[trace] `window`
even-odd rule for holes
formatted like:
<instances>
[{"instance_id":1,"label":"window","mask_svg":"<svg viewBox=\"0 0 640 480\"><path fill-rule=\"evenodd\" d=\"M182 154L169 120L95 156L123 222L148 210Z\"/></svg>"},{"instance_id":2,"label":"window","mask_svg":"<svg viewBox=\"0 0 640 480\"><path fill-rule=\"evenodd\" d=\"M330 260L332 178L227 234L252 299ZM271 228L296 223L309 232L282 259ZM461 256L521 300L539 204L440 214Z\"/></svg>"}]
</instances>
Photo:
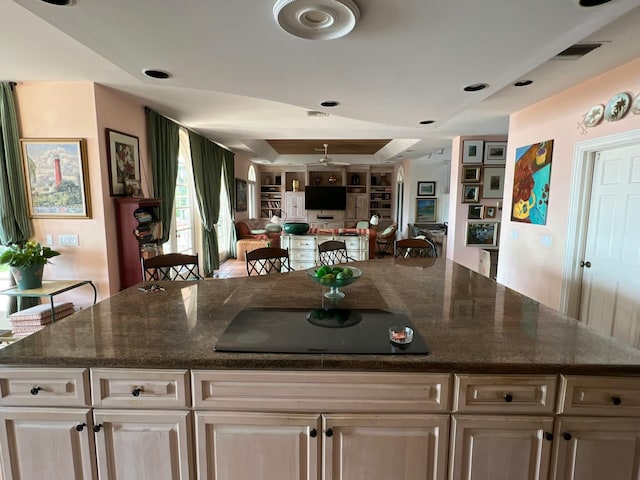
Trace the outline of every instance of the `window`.
<instances>
[{"instance_id":1,"label":"window","mask_svg":"<svg viewBox=\"0 0 640 480\"><path fill-rule=\"evenodd\" d=\"M248 214L248 218L257 218L256 205L256 181L257 183L255 167L251 164L249 167L247 176L248 180L247 194Z\"/></svg>"},{"instance_id":2,"label":"window","mask_svg":"<svg viewBox=\"0 0 640 480\"><path fill-rule=\"evenodd\" d=\"M401 165L398 170L396 179L397 183L397 188L396 217L399 231L402 231L404 207L404 167Z\"/></svg>"},{"instance_id":3,"label":"window","mask_svg":"<svg viewBox=\"0 0 640 480\"><path fill-rule=\"evenodd\" d=\"M220 196L220 208L218 217L217 230L219 260L222 262L229 257L229 248L231 240L231 229L233 224L231 214L231 207L226 188L226 181L224 167L222 173Z\"/></svg>"},{"instance_id":4,"label":"window","mask_svg":"<svg viewBox=\"0 0 640 480\"><path fill-rule=\"evenodd\" d=\"M201 239L200 230L195 226L201 224L195 196L195 189L191 164L190 147L188 133L186 129L181 128L179 134L179 142L178 167L174 205L174 215L168 242L163 245L164 253L176 253L193 254L201 250Z\"/></svg>"}]
</instances>

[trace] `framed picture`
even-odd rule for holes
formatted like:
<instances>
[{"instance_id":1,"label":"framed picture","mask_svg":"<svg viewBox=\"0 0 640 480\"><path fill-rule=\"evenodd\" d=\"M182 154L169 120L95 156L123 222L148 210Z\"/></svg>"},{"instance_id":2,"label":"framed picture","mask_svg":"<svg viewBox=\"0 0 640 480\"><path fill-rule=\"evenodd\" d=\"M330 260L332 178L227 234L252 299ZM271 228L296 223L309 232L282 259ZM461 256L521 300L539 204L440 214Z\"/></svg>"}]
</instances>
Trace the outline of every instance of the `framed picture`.
<instances>
[{"instance_id":1,"label":"framed picture","mask_svg":"<svg viewBox=\"0 0 640 480\"><path fill-rule=\"evenodd\" d=\"M109 169L110 196L122 196L126 195L126 180L132 180L141 181L140 172L139 143L138 137L130 135L110 129L106 129L107 143L107 153Z\"/></svg>"},{"instance_id":2,"label":"framed picture","mask_svg":"<svg viewBox=\"0 0 640 480\"><path fill-rule=\"evenodd\" d=\"M498 234L499 222L467 222L466 227L465 246L494 247L498 245Z\"/></svg>"},{"instance_id":3,"label":"framed picture","mask_svg":"<svg viewBox=\"0 0 640 480\"><path fill-rule=\"evenodd\" d=\"M462 178L461 183L475 183L480 182L481 174L481 166L472 166L470 167L462 167Z\"/></svg>"},{"instance_id":4,"label":"framed picture","mask_svg":"<svg viewBox=\"0 0 640 480\"><path fill-rule=\"evenodd\" d=\"M484 218L495 218L496 216L496 207L485 207L484 214Z\"/></svg>"},{"instance_id":5,"label":"framed picture","mask_svg":"<svg viewBox=\"0 0 640 480\"><path fill-rule=\"evenodd\" d=\"M429 182L423 182L419 181L418 184L417 195L420 196L431 196L435 195L435 186L436 182L432 182L428 181Z\"/></svg>"},{"instance_id":6,"label":"framed picture","mask_svg":"<svg viewBox=\"0 0 640 480\"><path fill-rule=\"evenodd\" d=\"M507 142L487 142L485 146L484 157L484 165L504 165L506 161L506 148Z\"/></svg>"},{"instance_id":7,"label":"framed picture","mask_svg":"<svg viewBox=\"0 0 640 480\"><path fill-rule=\"evenodd\" d=\"M483 205L469 205L468 210L468 219L483 219L484 207Z\"/></svg>"},{"instance_id":8,"label":"framed picture","mask_svg":"<svg viewBox=\"0 0 640 480\"><path fill-rule=\"evenodd\" d=\"M480 185L463 185L462 192L462 203L477 203L479 199Z\"/></svg>"},{"instance_id":9,"label":"framed picture","mask_svg":"<svg viewBox=\"0 0 640 480\"><path fill-rule=\"evenodd\" d=\"M416 218L415 223L435 223L437 214L437 198L416 198Z\"/></svg>"},{"instance_id":10,"label":"framed picture","mask_svg":"<svg viewBox=\"0 0 640 480\"><path fill-rule=\"evenodd\" d=\"M236 184L235 183L236 190L235 194L236 200L235 210L238 212L243 212L247 210L247 184L246 180L235 178Z\"/></svg>"},{"instance_id":11,"label":"framed picture","mask_svg":"<svg viewBox=\"0 0 640 480\"><path fill-rule=\"evenodd\" d=\"M73 138L75 139L20 139L21 145L29 211L30 218L91 218L89 186L86 147L85 139Z\"/></svg>"},{"instance_id":12,"label":"framed picture","mask_svg":"<svg viewBox=\"0 0 640 480\"><path fill-rule=\"evenodd\" d=\"M463 148L462 163L473 164L481 164L483 160L483 148L484 142L480 140L464 140L463 143Z\"/></svg>"},{"instance_id":13,"label":"framed picture","mask_svg":"<svg viewBox=\"0 0 640 480\"><path fill-rule=\"evenodd\" d=\"M503 198L505 167L485 167L483 174L483 181L482 198Z\"/></svg>"}]
</instances>

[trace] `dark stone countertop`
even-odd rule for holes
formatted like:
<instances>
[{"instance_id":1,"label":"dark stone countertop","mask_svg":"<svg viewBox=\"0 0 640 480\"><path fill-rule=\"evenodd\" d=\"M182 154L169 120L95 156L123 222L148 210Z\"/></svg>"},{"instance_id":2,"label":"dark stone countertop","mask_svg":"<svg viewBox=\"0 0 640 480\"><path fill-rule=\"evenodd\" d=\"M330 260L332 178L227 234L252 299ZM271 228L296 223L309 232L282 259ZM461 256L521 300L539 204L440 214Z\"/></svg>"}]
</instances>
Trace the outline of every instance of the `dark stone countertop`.
<instances>
[{"instance_id":1,"label":"dark stone countertop","mask_svg":"<svg viewBox=\"0 0 640 480\"><path fill-rule=\"evenodd\" d=\"M257 277L162 283L166 291L144 293L133 287L0 350L0 365L95 367L222 369L293 369L492 373L551 373L611 375L620 374L640 374L640 352L595 333L578 322L448 260L442 259L428 260L426 265L417 266L388 258L354 263L365 272L363 278L344 289L346 296L341 302L343 308L364 309L384 309L406 314L430 348L430 355L251 354L215 352L213 348L230 321L245 307L287 308L292 307L319 308L322 303L322 287L308 279L305 271Z\"/></svg>"}]
</instances>

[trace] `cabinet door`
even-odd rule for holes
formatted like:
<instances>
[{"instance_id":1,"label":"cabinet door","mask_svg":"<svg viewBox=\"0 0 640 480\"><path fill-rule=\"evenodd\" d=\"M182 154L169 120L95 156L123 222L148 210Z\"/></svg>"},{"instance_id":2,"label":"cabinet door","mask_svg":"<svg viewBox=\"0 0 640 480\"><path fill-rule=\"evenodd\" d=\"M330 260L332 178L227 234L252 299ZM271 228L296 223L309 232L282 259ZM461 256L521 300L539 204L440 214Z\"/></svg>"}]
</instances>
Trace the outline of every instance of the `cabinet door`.
<instances>
[{"instance_id":1,"label":"cabinet door","mask_svg":"<svg viewBox=\"0 0 640 480\"><path fill-rule=\"evenodd\" d=\"M152 411L102 410L96 409L93 414L96 427L96 447L100 480L116 480L132 478L139 480L193 480L190 423L190 413L178 411Z\"/></svg>"},{"instance_id":2,"label":"cabinet door","mask_svg":"<svg viewBox=\"0 0 640 480\"><path fill-rule=\"evenodd\" d=\"M387 480L391 479L414 480L442 480L446 478L446 464L448 443L449 415L371 415L370 414L323 415L323 480Z\"/></svg>"},{"instance_id":3,"label":"cabinet door","mask_svg":"<svg viewBox=\"0 0 640 480\"><path fill-rule=\"evenodd\" d=\"M92 424L89 409L37 408L7 407L0 410L0 450L2 454L2 479L7 480L29 480L33 479L66 480L72 479L95 480L97 476L95 460Z\"/></svg>"},{"instance_id":4,"label":"cabinet door","mask_svg":"<svg viewBox=\"0 0 640 480\"><path fill-rule=\"evenodd\" d=\"M368 203L368 198L367 194L348 193L347 198L346 213L345 218L353 220L369 220L367 201Z\"/></svg>"},{"instance_id":5,"label":"cabinet door","mask_svg":"<svg viewBox=\"0 0 640 480\"><path fill-rule=\"evenodd\" d=\"M555 437L552 475L551 480L627 480L640 478L640 419L636 418L576 417L566 417L557 419Z\"/></svg>"},{"instance_id":6,"label":"cabinet door","mask_svg":"<svg viewBox=\"0 0 640 480\"><path fill-rule=\"evenodd\" d=\"M553 417L497 416L467 416L453 416L450 465L452 469L451 479L496 480L539 480L548 479L553 423Z\"/></svg>"},{"instance_id":7,"label":"cabinet door","mask_svg":"<svg viewBox=\"0 0 640 480\"><path fill-rule=\"evenodd\" d=\"M202 480L233 480L246 479L275 480L315 480L319 477L318 466L319 444L319 415L299 414L270 414L227 412L223 413L211 412L196 412L196 431L198 478Z\"/></svg>"}]
</instances>

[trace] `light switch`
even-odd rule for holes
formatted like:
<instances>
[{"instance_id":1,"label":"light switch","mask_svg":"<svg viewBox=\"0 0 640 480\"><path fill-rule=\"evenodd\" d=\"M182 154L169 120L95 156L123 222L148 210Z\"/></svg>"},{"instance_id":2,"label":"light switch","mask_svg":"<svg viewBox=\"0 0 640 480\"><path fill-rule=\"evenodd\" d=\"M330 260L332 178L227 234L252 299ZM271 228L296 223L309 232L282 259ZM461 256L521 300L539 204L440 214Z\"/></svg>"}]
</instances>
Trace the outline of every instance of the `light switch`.
<instances>
[{"instance_id":1,"label":"light switch","mask_svg":"<svg viewBox=\"0 0 640 480\"><path fill-rule=\"evenodd\" d=\"M548 235L543 235L541 238L541 244L546 247L551 247L552 245L552 237Z\"/></svg>"},{"instance_id":2,"label":"light switch","mask_svg":"<svg viewBox=\"0 0 640 480\"><path fill-rule=\"evenodd\" d=\"M47 234L45 238L46 244L48 246L52 246L53 244L53 235L51 234Z\"/></svg>"},{"instance_id":3,"label":"light switch","mask_svg":"<svg viewBox=\"0 0 640 480\"><path fill-rule=\"evenodd\" d=\"M510 235L513 240L517 240L519 237L519 231L514 229L515 230L511 230Z\"/></svg>"}]
</instances>

